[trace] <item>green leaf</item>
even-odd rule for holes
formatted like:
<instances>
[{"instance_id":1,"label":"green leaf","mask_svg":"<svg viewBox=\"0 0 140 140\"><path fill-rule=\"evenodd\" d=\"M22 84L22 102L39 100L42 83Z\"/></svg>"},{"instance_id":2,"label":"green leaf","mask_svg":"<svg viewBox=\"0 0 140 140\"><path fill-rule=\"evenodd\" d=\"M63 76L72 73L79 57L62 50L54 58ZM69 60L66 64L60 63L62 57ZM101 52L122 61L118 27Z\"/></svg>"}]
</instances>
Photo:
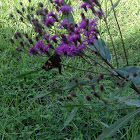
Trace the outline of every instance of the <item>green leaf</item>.
<instances>
[{"instance_id":1,"label":"green leaf","mask_svg":"<svg viewBox=\"0 0 140 140\"><path fill-rule=\"evenodd\" d=\"M61 131L70 123L76 114L78 109L79 108L74 108L71 112L70 116L69 116L64 124L63 128L59 131Z\"/></svg>"},{"instance_id":2,"label":"green leaf","mask_svg":"<svg viewBox=\"0 0 140 140\"><path fill-rule=\"evenodd\" d=\"M35 71L31 71L20 75L15 78L23 78L30 75L34 73L36 73L42 70L42 68L36 70Z\"/></svg>"},{"instance_id":3,"label":"green leaf","mask_svg":"<svg viewBox=\"0 0 140 140\"><path fill-rule=\"evenodd\" d=\"M125 75L128 74L129 74L129 76L128 80L132 80L133 83L136 84L140 82L140 66L129 66L127 67L115 69L113 70L122 76L123 77L127 76ZM137 74L137 75L135 78L133 75L134 72L138 73Z\"/></svg>"},{"instance_id":4,"label":"green leaf","mask_svg":"<svg viewBox=\"0 0 140 140\"><path fill-rule=\"evenodd\" d=\"M135 140L140 140L140 135L139 135L137 136L136 136Z\"/></svg>"},{"instance_id":5,"label":"green leaf","mask_svg":"<svg viewBox=\"0 0 140 140\"><path fill-rule=\"evenodd\" d=\"M40 94L34 97L37 98L42 98L50 94L53 94L57 92L62 91L62 89L55 89L47 93Z\"/></svg>"},{"instance_id":6,"label":"green leaf","mask_svg":"<svg viewBox=\"0 0 140 140\"><path fill-rule=\"evenodd\" d=\"M124 100L123 102L128 105L134 105L138 107L140 107L140 100L132 99L126 99L128 100ZM116 95L115 99L116 98L120 101L127 98L128 97L117 97Z\"/></svg>"},{"instance_id":7,"label":"green leaf","mask_svg":"<svg viewBox=\"0 0 140 140\"><path fill-rule=\"evenodd\" d=\"M110 12L117 6L120 0L118 0L112 7L108 13L106 17L109 16Z\"/></svg>"},{"instance_id":8,"label":"green leaf","mask_svg":"<svg viewBox=\"0 0 140 140\"><path fill-rule=\"evenodd\" d=\"M106 60L110 61L111 59L111 57L110 52L105 43L103 39L97 39L99 40L95 39L94 44L95 45L89 45L91 48L99 52L102 57Z\"/></svg>"},{"instance_id":9,"label":"green leaf","mask_svg":"<svg viewBox=\"0 0 140 140\"><path fill-rule=\"evenodd\" d=\"M71 83L67 85L62 89L65 90L74 88L77 84L78 83Z\"/></svg>"},{"instance_id":10,"label":"green leaf","mask_svg":"<svg viewBox=\"0 0 140 140\"><path fill-rule=\"evenodd\" d=\"M105 129L103 133L96 139L99 140L104 140L102 139L107 138L112 136L117 133L115 132L118 130L123 126L135 116L139 113L140 113L140 109L138 110L137 110L129 114L115 122L113 125Z\"/></svg>"}]
</instances>

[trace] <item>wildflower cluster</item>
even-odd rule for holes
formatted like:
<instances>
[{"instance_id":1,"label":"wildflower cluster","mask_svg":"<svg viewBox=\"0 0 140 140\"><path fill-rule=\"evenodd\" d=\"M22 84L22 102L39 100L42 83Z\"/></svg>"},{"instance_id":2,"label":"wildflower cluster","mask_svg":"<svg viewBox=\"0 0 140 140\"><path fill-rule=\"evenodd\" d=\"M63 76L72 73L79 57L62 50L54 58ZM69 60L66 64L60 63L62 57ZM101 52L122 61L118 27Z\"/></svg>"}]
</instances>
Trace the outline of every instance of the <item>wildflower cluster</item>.
<instances>
[{"instance_id":1,"label":"wildflower cluster","mask_svg":"<svg viewBox=\"0 0 140 140\"><path fill-rule=\"evenodd\" d=\"M66 4L67 3L63 0L50 0L54 7L54 11L48 9L46 5L41 3L37 4L39 5L39 9L38 9L34 12L35 8L28 6L27 9L24 7L22 2L20 2L20 4L22 6L22 10L17 9L17 13L21 16L20 19L23 22L27 20L31 23L36 33L35 39L31 39L26 32L24 35L24 37L18 32L14 34L14 39L18 40L20 45L20 47L15 48L19 51L22 51L27 45L29 54L35 55L39 54L42 55L46 54L50 56L49 53L53 51L52 50L56 51L59 55L66 55L70 57L81 55L83 54L85 49L87 45L92 44L93 44L95 39L97 39L98 30L96 29L98 18L95 17L91 18L86 18L83 12L81 12L81 22L77 23L70 22L67 18L73 11L72 7ZM95 6L99 6L97 1L87 0L85 4L84 2L79 8L79 9L83 8L87 13L87 8L92 10L94 15L99 15L97 16L102 17L103 13L99 8L96 12L94 9ZM62 30L62 34L55 32L58 30L54 30L54 28L60 30L58 29ZM14 44L14 40L10 37L10 41L13 45ZM28 14L24 17L25 11L27 11ZM11 13L10 17L14 18L14 17ZM20 40L17 39L20 38Z\"/></svg>"}]
</instances>

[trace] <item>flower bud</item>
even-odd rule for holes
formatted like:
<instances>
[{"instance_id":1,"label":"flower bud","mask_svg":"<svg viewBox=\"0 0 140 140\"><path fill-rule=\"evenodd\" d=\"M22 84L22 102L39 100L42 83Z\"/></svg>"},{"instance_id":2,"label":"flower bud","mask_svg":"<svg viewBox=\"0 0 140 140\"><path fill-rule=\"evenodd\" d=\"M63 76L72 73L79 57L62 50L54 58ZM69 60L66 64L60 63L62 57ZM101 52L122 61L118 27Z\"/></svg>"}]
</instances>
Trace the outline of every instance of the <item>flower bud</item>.
<instances>
[{"instance_id":1,"label":"flower bud","mask_svg":"<svg viewBox=\"0 0 140 140\"><path fill-rule=\"evenodd\" d=\"M93 91L93 95L98 98L100 99L100 95L95 91L94 93Z\"/></svg>"},{"instance_id":2,"label":"flower bud","mask_svg":"<svg viewBox=\"0 0 140 140\"><path fill-rule=\"evenodd\" d=\"M125 77L128 78L129 78L129 73L127 73Z\"/></svg>"},{"instance_id":3,"label":"flower bud","mask_svg":"<svg viewBox=\"0 0 140 140\"><path fill-rule=\"evenodd\" d=\"M13 14L10 14L10 17L13 17Z\"/></svg>"},{"instance_id":4,"label":"flower bud","mask_svg":"<svg viewBox=\"0 0 140 140\"><path fill-rule=\"evenodd\" d=\"M23 5L22 1L21 3L20 1L20 5Z\"/></svg>"},{"instance_id":5,"label":"flower bud","mask_svg":"<svg viewBox=\"0 0 140 140\"><path fill-rule=\"evenodd\" d=\"M103 79L104 75L102 72L100 75L100 79Z\"/></svg>"},{"instance_id":6,"label":"flower bud","mask_svg":"<svg viewBox=\"0 0 140 140\"><path fill-rule=\"evenodd\" d=\"M23 51L21 49L17 47L16 50L19 51Z\"/></svg>"},{"instance_id":7,"label":"flower bud","mask_svg":"<svg viewBox=\"0 0 140 140\"><path fill-rule=\"evenodd\" d=\"M33 44L33 42L31 38L28 38L29 43L32 44Z\"/></svg>"},{"instance_id":8,"label":"flower bud","mask_svg":"<svg viewBox=\"0 0 140 140\"><path fill-rule=\"evenodd\" d=\"M23 17L20 17L20 19L23 23Z\"/></svg>"},{"instance_id":9,"label":"flower bud","mask_svg":"<svg viewBox=\"0 0 140 140\"><path fill-rule=\"evenodd\" d=\"M72 91L71 96L76 97L77 97L75 93L73 92Z\"/></svg>"},{"instance_id":10,"label":"flower bud","mask_svg":"<svg viewBox=\"0 0 140 140\"><path fill-rule=\"evenodd\" d=\"M19 42L22 47L24 46L24 44L22 40Z\"/></svg>"},{"instance_id":11,"label":"flower bud","mask_svg":"<svg viewBox=\"0 0 140 140\"><path fill-rule=\"evenodd\" d=\"M14 44L14 40L11 38L8 40L13 44Z\"/></svg>"},{"instance_id":12,"label":"flower bud","mask_svg":"<svg viewBox=\"0 0 140 140\"><path fill-rule=\"evenodd\" d=\"M95 60L94 63L95 67L97 64L97 62Z\"/></svg>"},{"instance_id":13,"label":"flower bud","mask_svg":"<svg viewBox=\"0 0 140 140\"><path fill-rule=\"evenodd\" d=\"M42 7L43 7L43 5L40 1L39 6Z\"/></svg>"},{"instance_id":14,"label":"flower bud","mask_svg":"<svg viewBox=\"0 0 140 140\"><path fill-rule=\"evenodd\" d=\"M73 78L73 80L76 82L74 83L78 83L78 79L77 78Z\"/></svg>"},{"instance_id":15,"label":"flower bud","mask_svg":"<svg viewBox=\"0 0 140 140\"><path fill-rule=\"evenodd\" d=\"M22 15L22 12L18 9L16 10L18 14Z\"/></svg>"},{"instance_id":16,"label":"flower bud","mask_svg":"<svg viewBox=\"0 0 140 140\"><path fill-rule=\"evenodd\" d=\"M84 88L80 85L78 85L78 88L81 90Z\"/></svg>"},{"instance_id":17,"label":"flower bud","mask_svg":"<svg viewBox=\"0 0 140 140\"><path fill-rule=\"evenodd\" d=\"M98 84L100 81L100 77L98 77L97 80Z\"/></svg>"},{"instance_id":18,"label":"flower bud","mask_svg":"<svg viewBox=\"0 0 140 140\"><path fill-rule=\"evenodd\" d=\"M94 77L90 74L88 74L88 77L91 81L93 78Z\"/></svg>"},{"instance_id":19,"label":"flower bud","mask_svg":"<svg viewBox=\"0 0 140 140\"><path fill-rule=\"evenodd\" d=\"M69 100L72 100L72 97L71 96L67 96L68 101Z\"/></svg>"},{"instance_id":20,"label":"flower bud","mask_svg":"<svg viewBox=\"0 0 140 140\"><path fill-rule=\"evenodd\" d=\"M35 8L31 7L31 11L34 11L34 9Z\"/></svg>"},{"instance_id":21,"label":"flower bud","mask_svg":"<svg viewBox=\"0 0 140 140\"><path fill-rule=\"evenodd\" d=\"M84 13L81 13L82 20L83 19L85 19L85 17Z\"/></svg>"},{"instance_id":22,"label":"flower bud","mask_svg":"<svg viewBox=\"0 0 140 140\"><path fill-rule=\"evenodd\" d=\"M62 98L58 98L58 102L59 100L60 102L64 100Z\"/></svg>"},{"instance_id":23,"label":"flower bud","mask_svg":"<svg viewBox=\"0 0 140 140\"><path fill-rule=\"evenodd\" d=\"M26 33L24 34L26 38L28 38L28 34Z\"/></svg>"},{"instance_id":24,"label":"flower bud","mask_svg":"<svg viewBox=\"0 0 140 140\"><path fill-rule=\"evenodd\" d=\"M86 99L89 101L91 101L91 97L90 96L86 96Z\"/></svg>"},{"instance_id":25,"label":"flower bud","mask_svg":"<svg viewBox=\"0 0 140 140\"><path fill-rule=\"evenodd\" d=\"M136 77L137 75L136 71L135 73L134 71L133 76Z\"/></svg>"},{"instance_id":26,"label":"flower bud","mask_svg":"<svg viewBox=\"0 0 140 140\"><path fill-rule=\"evenodd\" d=\"M116 85L120 86L120 84L118 80L116 80L115 83Z\"/></svg>"},{"instance_id":27,"label":"flower bud","mask_svg":"<svg viewBox=\"0 0 140 140\"><path fill-rule=\"evenodd\" d=\"M92 82L91 87L94 91L95 89L95 87L93 83Z\"/></svg>"},{"instance_id":28,"label":"flower bud","mask_svg":"<svg viewBox=\"0 0 140 140\"><path fill-rule=\"evenodd\" d=\"M22 6L22 12L26 11L25 10L24 6L23 8Z\"/></svg>"},{"instance_id":29,"label":"flower bud","mask_svg":"<svg viewBox=\"0 0 140 140\"><path fill-rule=\"evenodd\" d=\"M104 86L102 85L100 85L100 90L103 91L104 90Z\"/></svg>"},{"instance_id":30,"label":"flower bud","mask_svg":"<svg viewBox=\"0 0 140 140\"><path fill-rule=\"evenodd\" d=\"M37 36L35 37L36 41L39 41L39 37Z\"/></svg>"}]
</instances>

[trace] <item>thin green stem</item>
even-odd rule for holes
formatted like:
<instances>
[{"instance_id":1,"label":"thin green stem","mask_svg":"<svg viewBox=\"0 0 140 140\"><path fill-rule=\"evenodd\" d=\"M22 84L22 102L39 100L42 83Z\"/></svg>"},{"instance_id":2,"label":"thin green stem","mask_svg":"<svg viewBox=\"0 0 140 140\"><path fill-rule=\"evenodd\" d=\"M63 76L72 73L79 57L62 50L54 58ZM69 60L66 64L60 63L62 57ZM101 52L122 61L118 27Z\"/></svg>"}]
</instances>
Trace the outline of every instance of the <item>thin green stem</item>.
<instances>
[{"instance_id":1,"label":"thin green stem","mask_svg":"<svg viewBox=\"0 0 140 140\"><path fill-rule=\"evenodd\" d=\"M124 52L127 65L128 66L129 65L126 52L123 38L121 30L117 19L116 13L113 7L114 16L118 27L121 39L122 43L122 47ZM110 0L112 7L113 5L113 4L112 0Z\"/></svg>"}]
</instances>

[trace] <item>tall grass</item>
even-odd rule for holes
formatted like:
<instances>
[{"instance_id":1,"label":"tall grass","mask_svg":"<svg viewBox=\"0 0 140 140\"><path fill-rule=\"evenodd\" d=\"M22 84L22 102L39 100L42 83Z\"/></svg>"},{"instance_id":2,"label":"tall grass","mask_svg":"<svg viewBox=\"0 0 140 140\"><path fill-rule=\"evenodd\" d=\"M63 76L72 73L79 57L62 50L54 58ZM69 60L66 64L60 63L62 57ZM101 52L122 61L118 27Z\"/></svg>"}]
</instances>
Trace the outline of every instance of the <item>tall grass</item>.
<instances>
[{"instance_id":1,"label":"tall grass","mask_svg":"<svg viewBox=\"0 0 140 140\"><path fill-rule=\"evenodd\" d=\"M87 78L87 73L81 71L77 71L67 67L62 67L63 74L59 75L57 70L46 72L42 70L37 73L21 79L15 78L20 74L34 70L41 67L47 59L34 56L31 56L25 53L20 53L15 50L16 46L12 46L9 42L9 39L15 31L28 32L33 36L32 28L19 22L9 20L9 14L12 13L16 15L15 8L19 6L18 0L1 0L0 3L0 107L0 137L7 140L25 139L31 140L32 139L70 139L74 140L87 139L96 139L103 129L112 124L117 120L130 112L134 110L134 109L117 110L112 112L104 110L104 106L98 106L98 100L93 99L93 110L87 110L84 108L80 108L72 122L61 132L59 130L62 128L65 121L71 112L71 108L61 107L61 105L69 105L73 102L68 102L65 104L58 101L57 98L62 97L66 97L72 93L69 91L63 92L47 96L45 98L37 99L34 98L36 95L50 91L56 88L65 86L70 78L77 77L81 80ZM138 0L122 0L116 8L118 20L121 28L129 58L129 63L132 65L140 65L140 39L140 29L139 4ZM117 133L114 137L109 139L134 140L136 136L140 134L140 121L138 116L120 130ZM113 18L113 13L111 13L108 20L111 33L114 37L115 44L120 55L120 59L121 65L124 65L124 58L121 56L122 52L121 43L118 36L118 32L115 21ZM78 58L73 58L71 59L62 59L67 64L71 64L76 67L84 69L90 67ZM111 43L103 23L99 23L102 27L102 35L108 46L111 50ZM110 97L115 84L108 81L103 83L107 86L106 91L106 98ZM83 95L79 89L75 89L75 92L79 97L74 99L76 102L89 104L83 97ZM73 0L72 3L74 7L75 15L80 11L78 7L81 1L78 2ZM107 110L126 107L124 104L113 106L108 106ZM126 96L133 93L132 90L126 90L120 94ZM88 94L90 91L88 87L84 87L84 94ZM26 0L21 1L26 5L29 2ZM75 16L75 20L79 21L79 16ZM108 3L107 9L110 9L110 4ZM97 107L102 109L97 112ZM17 15L15 19L19 20ZM34 6L37 3L33 3Z\"/></svg>"}]
</instances>

